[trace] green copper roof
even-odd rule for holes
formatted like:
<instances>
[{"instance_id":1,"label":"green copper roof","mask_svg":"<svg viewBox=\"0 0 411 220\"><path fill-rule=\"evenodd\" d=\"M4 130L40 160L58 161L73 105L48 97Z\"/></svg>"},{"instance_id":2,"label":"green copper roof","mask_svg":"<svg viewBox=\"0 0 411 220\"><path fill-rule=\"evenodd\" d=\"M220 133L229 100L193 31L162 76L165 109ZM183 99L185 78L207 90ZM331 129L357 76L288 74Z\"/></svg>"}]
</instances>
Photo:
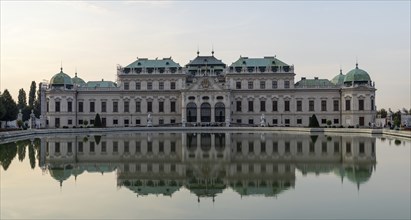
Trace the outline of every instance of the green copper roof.
<instances>
[{"instance_id":1,"label":"green copper roof","mask_svg":"<svg viewBox=\"0 0 411 220\"><path fill-rule=\"evenodd\" d=\"M87 83L82 79L78 77L77 78L77 73L75 73L75 77L72 78L72 81L74 84L83 85Z\"/></svg>"},{"instance_id":2,"label":"green copper roof","mask_svg":"<svg viewBox=\"0 0 411 220\"><path fill-rule=\"evenodd\" d=\"M238 60L233 63L230 67L260 67L279 66L290 66L274 57L255 58L241 57Z\"/></svg>"},{"instance_id":3,"label":"green copper roof","mask_svg":"<svg viewBox=\"0 0 411 220\"><path fill-rule=\"evenodd\" d=\"M64 73L61 67L61 71L53 76L50 81L50 84L53 85L72 85L73 83L71 77Z\"/></svg>"},{"instance_id":4,"label":"green copper roof","mask_svg":"<svg viewBox=\"0 0 411 220\"><path fill-rule=\"evenodd\" d=\"M217 59L213 56L197 56L195 59L190 61L186 66L186 67L201 66L220 66L225 68L227 66L222 61Z\"/></svg>"},{"instance_id":5,"label":"green copper roof","mask_svg":"<svg viewBox=\"0 0 411 220\"><path fill-rule=\"evenodd\" d=\"M340 74L339 74L332 79L331 82L336 85L342 85L344 82L345 76L346 75L342 74L342 70L340 70Z\"/></svg>"},{"instance_id":6,"label":"green copper roof","mask_svg":"<svg viewBox=\"0 0 411 220\"><path fill-rule=\"evenodd\" d=\"M89 81L86 83L86 87L91 88L112 88L117 87L117 84L113 82L109 81L105 81L103 80L101 81Z\"/></svg>"},{"instance_id":7,"label":"green copper roof","mask_svg":"<svg viewBox=\"0 0 411 220\"><path fill-rule=\"evenodd\" d=\"M303 78L302 80L298 81L295 85L296 88L300 88L315 87L334 87L334 84L332 83L327 79L317 79L319 78L311 79L307 79Z\"/></svg>"},{"instance_id":8,"label":"green copper roof","mask_svg":"<svg viewBox=\"0 0 411 220\"><path fill-rule=\"evenodd\" d=\"M170 58L164 58L161 60L156 59L152 60L150 60L146 58L140 58L135 61L124 68L174 68L179 68L180 66L179 64L175 62Z\"/></svg>"},{"instance_id":9,"label":"green copper roof","mask_svg":"<svg viewBox=\"0 0 411 220\"><path fill-rule=\"evenodd\" d=\"M358 82L366 82L371 81L371 79L369 75L366 71L363 70L358 68L358 64L356 64L356 68L352 70L347 73L344 79L344 82L353 82L351 81Z\"/></svg>"}]
</instances>

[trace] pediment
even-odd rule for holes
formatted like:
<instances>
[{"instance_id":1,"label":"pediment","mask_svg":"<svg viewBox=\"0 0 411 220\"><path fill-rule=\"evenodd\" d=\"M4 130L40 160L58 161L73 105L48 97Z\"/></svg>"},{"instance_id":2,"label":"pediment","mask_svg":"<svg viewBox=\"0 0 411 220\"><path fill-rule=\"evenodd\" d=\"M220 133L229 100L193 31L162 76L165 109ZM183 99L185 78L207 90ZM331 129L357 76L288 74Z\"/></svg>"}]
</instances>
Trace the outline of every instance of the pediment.
<instances>
[{"instance_id":1,"label":"pediment","mask_svg":"<svg viewBox=\"0 0 411 220\"><path fill-rule=\"evenodd\" d=\"M224 86L219 83L217 78L207 77L201 77L193 79L193 83L186 89L189 91L215 91L224 90Z\"/></svg>"}]
</instances>

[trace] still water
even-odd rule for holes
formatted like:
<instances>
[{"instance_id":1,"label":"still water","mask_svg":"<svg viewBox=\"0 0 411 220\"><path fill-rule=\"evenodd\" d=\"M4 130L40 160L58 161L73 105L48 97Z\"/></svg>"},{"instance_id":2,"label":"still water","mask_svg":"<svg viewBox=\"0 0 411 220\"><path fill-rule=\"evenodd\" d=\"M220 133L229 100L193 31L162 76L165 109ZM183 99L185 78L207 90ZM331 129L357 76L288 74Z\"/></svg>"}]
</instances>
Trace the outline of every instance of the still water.
<instances>
[{"instance_id":1,"label":"still water","mask_svg":"<svg viewBox=\"0 0 411 220\"><path fill-rule=\"evenodd\" d=\"M217 218L252 219L267 218L320 218L357 219L361 218L410 219L410 140L385 137L357 136L301 135L282 133L135 133L116 133L101 135L64 135L43 137L0 145L1 179L1 219L23 218L50 219L79 219L92 218L97 219L176 218L180 219Z\"/></svg>"}]
</instances>

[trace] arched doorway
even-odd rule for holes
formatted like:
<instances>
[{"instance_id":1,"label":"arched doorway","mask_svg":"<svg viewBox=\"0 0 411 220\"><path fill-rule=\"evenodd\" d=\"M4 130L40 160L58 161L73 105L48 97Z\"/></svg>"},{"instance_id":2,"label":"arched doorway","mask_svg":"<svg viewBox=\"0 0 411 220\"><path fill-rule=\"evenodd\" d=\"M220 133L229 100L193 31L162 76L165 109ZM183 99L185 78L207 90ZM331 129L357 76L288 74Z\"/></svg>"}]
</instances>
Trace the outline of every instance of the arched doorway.
<instances>
[{"instance_id":1,"label":"arched doorway","mask_svg":"<svg viewBox=\"0 0 411 220\"><path fill-rule=\"evenodd\" d=\"M224 122L225 114L225 107L224 103L220 102L218 102L217 104L216 102L215 109L215 122Z\"/></svg>"},{"instance_id":2,"label":"arched doorway","mask_svg":"<svg viewBox=\"0 0 411 220\"><path fill-rule=\"evenodd\" d=\"M201 104L201 122L211 122L211 105L208 103L205 103Z\"/></svg>"},{"instance_id":3,"label":"arched doorway","mask_svg":"<svg viewBox=\"0 0 411 220\"><path fill-rule=\"evenodd\" d=\"M195 103L191 102L187 104L187 110L186 115L187 113L187 122L196 122L197 120L197 107Z\"/></svg>"}]
</instances>

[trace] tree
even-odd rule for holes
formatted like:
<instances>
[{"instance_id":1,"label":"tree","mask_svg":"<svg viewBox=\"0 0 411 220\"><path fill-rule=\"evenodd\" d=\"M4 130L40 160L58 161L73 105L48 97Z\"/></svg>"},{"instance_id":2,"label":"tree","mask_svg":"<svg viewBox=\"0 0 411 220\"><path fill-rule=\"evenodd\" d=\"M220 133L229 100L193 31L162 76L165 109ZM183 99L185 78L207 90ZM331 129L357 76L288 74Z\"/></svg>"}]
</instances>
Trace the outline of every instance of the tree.
<instances>
[{"instance_id":1,"label":"tree","mask_svg":"<svg viewBox=\"0 0 411 220\"><path fill-rule=\"evenodd\" d=\"M41 113L41 83L39 83L39 86L37 92L37 97L34 102L33 110L34 110L35 117L39 118Z\"/></svg>"},{"instance_id":2,"label":"tree","mask_svg":"<svg viewBox=\"0 0 411 220\"><path fill-rule=\"evenodd\" d=\"M84 126L87 126L88 124L88 120L84 120L83 123Z\"/></svg>"},{"instance_id":3,"label":"tree","mask_svg":"<svg viewBox=\"0 0 411 220\"><path fill-rule=\"evenodd\" d=\"M15 120L17 116L18 112L17 104L16 103L13 99L8 90L6 89L3 93L2 97L3 101L2 106L4 106L6 110L6 114L3 116L2 120L9 121Z\"/></svg>"},{"instance_id":4,"label":"tree","mask_svg":"<svg viewBox=\"0 0 411 220\"><path fill-rule=\"evenodd\" d=\"M383 108L381 109L378 111L377 110L377 115L378 113L381 117L382 118L386 118L387 116L387 111Z\"/></svg>"},{"instance_id":5,"label":"tree","mask_svg":"<svg viewBox=\"0 0 411 220\"><path fill-rule=\"evenodd\" d=\"M314 127L312 128L320 127L319 124L319 123L315 114L314 113L312 117L310 117L309 123L309 127Z\"/></svg>"},{"instance_id":6,"label":"tree","mask_svg":"<svg viewBox=\"0 0 411 220\"><path fill-rule=\"evenodd\" d=\"M32 81L31 84L29 94L29 102L28 104L30 108L33 108L34 106L36 91L36 85L35 81Z\"/></svg>"},{"instance_id":7,"label":"tree","mask_svg":"<svg viewBox=\"0 0 411 220\"><path fill-rule=\"evenodd\" d=\"M5 104L2 97L1 92L0 95L0 120L5 116L6 112Z\"/></svg>"},{"instance_id":8,"label":"tree","mask_svg":"<svg viewBox=\"0 0 411 220\"><path fill-rule=\"evenodd\" d=\"M327 120L326 123L328 127L330 127L332 123L331 120Z\"/></svg>"},{"instance_id":9,"label":"tree","mask_svg":"<svg viewBox=\"0 0 411 220\"><path fill-rule=\"evenodd\" d=\"M100 117L98 113L97 113L95 117L94 123L94 127L99 128L103 127L102 126L101 118Z\"/></svg>"},{"instance_id":10,"label":"tree","mask_svg":"<svg viewBox=\"0 0 411 220\"><path fill-rule=\"evenodd\" d=\"M26 93L22 87L19 91L18 96L18 103L17 105L19 110L23 110L27 105L27 100Z\"/></svg>"}]
</instances>

